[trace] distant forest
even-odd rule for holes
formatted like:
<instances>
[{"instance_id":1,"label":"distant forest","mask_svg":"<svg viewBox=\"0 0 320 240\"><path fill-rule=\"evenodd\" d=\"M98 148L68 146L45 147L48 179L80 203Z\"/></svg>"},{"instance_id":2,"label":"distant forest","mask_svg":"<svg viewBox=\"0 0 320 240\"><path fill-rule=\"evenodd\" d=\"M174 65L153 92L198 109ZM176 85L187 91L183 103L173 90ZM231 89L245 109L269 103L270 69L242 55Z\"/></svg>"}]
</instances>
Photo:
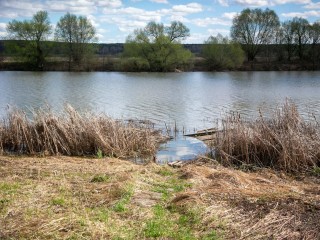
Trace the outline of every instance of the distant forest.
<instances>
[{"instance_id":1,"label":"distant forest","mask_svg":"<svg viewBox=\"0 0 320 240\"><path fill-rule=\"evenodd\" d=\"M96 54L102 57L103 55L108 56L120 56L123 52L125 43L98 43L94 44L91 45L94 45L95 53ZM16 44L22 46L24 45L24 41L20 40L0 40L0 56L5 56L10 57L19 55L21 53L15 48L11 48L7 49L6 50L5 45L11 45ZM48 41L47 43L50 49L49 54L49 55L54 56L64 55L64 50L61 46L64 44L60 42L50 42ZM200 56L203 48L204 44L182 44L184 48L185 48L190 51L196 56Z\"/></svg>"}]
</instances>

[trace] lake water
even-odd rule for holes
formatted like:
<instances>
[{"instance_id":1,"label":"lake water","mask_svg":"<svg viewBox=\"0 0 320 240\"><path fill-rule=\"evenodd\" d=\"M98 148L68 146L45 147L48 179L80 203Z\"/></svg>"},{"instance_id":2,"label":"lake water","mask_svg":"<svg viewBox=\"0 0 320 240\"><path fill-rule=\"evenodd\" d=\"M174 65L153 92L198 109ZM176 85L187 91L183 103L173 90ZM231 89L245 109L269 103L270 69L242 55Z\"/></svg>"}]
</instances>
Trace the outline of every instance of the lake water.
<instances>
[{"instance_id":1,"label":"lake water","mask_svg":"<svg viewBox=\"0 0 320 240\"><path fill-rule=\"evenodd\" d=\"M229 111L237 111L246 116L256 116L258 108L267 109L273 109L290 97L298 106L301 113L307 115L311 110L319 117L320 105L320 72L233 72L211 73L201 72L189 73L113 73L102 72L82 73L54 72L0 72L0 116L4 114L7 103L24 109L40 107L49 104L56 110L61 109L65 103L69 103L79 110L89 110L97 112L104 112L113 118L130 119L147 119L153 121L159 126L172 126L176 124L179 129L184 129L188 132L211 127L215 121L222 114ZM189 143L189 140L182 139Z\"/></svg>"}]
</instances>

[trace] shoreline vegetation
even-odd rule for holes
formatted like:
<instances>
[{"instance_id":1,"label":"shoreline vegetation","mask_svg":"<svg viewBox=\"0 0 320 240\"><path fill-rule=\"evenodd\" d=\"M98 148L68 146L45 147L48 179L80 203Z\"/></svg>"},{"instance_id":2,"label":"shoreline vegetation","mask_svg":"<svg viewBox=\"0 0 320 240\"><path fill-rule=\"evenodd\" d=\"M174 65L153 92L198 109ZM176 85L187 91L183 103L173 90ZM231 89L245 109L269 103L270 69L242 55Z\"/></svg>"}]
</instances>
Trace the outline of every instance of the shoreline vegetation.
<instances>
[{"instance_id":1,"label":"shoreline vegetation","mask_svg":"<svg viewBox=\"0 0 320 240\"><path fill-rule=\"evenodd\" d=\"M4 154L9 153L21 155L41 155L45 156L52 155L81 156L105 156L121 158L135 158L154 155L160 142L164 141L165 137L161 135L160 131L153 128L153 125L146 121L127 121L115 120L103 114L96 114L88 112L84 113L77 112L71 105L66 105L61 113L55 113L48 107L44 109L32 110L31 115L21 110L14 107L8 107L7 114L0 123L0 153Z\"/></svg>"},{"instance_id":2,"label":"shoreline vegetation","mask_svg":"<svg viewBox=\"0 0 320 240\"><path fill-rule=\"evenodd\" d=\"M32 239L36 238L55 239L200 239L208 240L233 239L319 239L320 194L319 125L316 119L305 121L300 116L295 105L288 101L268 119L261 115L256 121L247 121L236 114L226 115L222 131L217 132L208 143L216 148L216 157L202 156L177 168L148 161L143 164L137 164L119 157L154 153L158 142L163 139L159 133L145 123L116 121L102 115L80 114L67 104L62 114L55 114L49 108L32 112L32 122L24 112L12 107L0 125L0 140L2 152L0 156L0 239ZM62 156L64 155L78 155L82 157ZM86 153L95 157L85 157Z\"/></svg>"},{"instance_id":3,"label":"shoreline vegetation","mask_svg":"<svg viewBox=\"0 0 320 240\"><path fill-rule=\"evenodd\" d=\"M198 71L273 71L320 70L320 21L310 23L306 18L296 17L281 23L276 12L268 8L264 9L258 8L254 9L246 8L234 16L230 30L230 37L219 34L210 37L201 44L184 44L191 35L190 30L185 24L179 21L173 21L169 24L159 23L152 21L146 23L145 27L136 29L128 35L124 44L98 44L97 32L94 26L86 16L78 16L67 12L56 24L55 28L51 25L48 12L44 11L37 11L31 19L22 21L14 20L5 25L7 34L0 44L0 70L52 71L111 71L134 72L165 72Z\"/></svg>"},{"instance_id":4,"label":"shoreline vegetation","mask_svg":"<svg viewBox=\"0 0 320 240\"><path fill-rule=\"evenodd\" d=\"M124 44L96 44L91 48L96 49L95 53L80 63L72 63L70 68L70 63L67 57L63 56L58 49L62 48L61 43L47 43L52 46L52 51L57 53L48 56L42 68L40 69L32 63L24 60L18 56L18 52L12 51L9 53L5 53L4 47L6 44L11 45L24 45L23 42L7 41L0 40L0 52L2 47L2 54L0 53L0 71L62 71L85 72L132 72L149 71L138 68L138 62L134 63L130 62L132 58L123 57ZM301 60L298 58L292 58L289 62L285 59L279 60L276 54L285 46L261 46L262 50L256 57L254 61L249 61L245 60L241 65L234 67L215 66L207 62L206 58L202 56L202 50L207 44L183 44L184 48L192 53L193 57L182 67L169 70L173 72L228 71L320 71L320 61L315 62L307 59ZM271 54L272 50L275 54Z\"/></svg>"},{"instance_id":5,"label":"shoreline vegetation","mask_svg":"<svg viewBox=\"0 0 320 240\"><path fill-rule=\"evenodd\" d=\"M44 108L32 109L27 112L8 105L6 114L0 122L0 155L12 154L17 155L42 156L105 156L126 159L144 158L155 161L155 156L160 144L170 139L169 135L165 136L163 133L165 129L156 129L153 122L146 120L115 120L102 113L84 112L77 111L70 104L66 104L61 112L53 112L49 105ZM309 112L308 120L301 116L295 103L288 98L283 105L278 107L270 113L259 110L259 116L255 119L241 117L240 113L230 112L218 120L219 129L210 131L206 134L204 129L197 139L204 141L211 148L210 152L216 152L211 157L219 161L224 166L247 166L264 167L296 174L309 174L320 169L320 125L315 115ZM191 135L197 138L197 133Z\"/></svg>"}]
</instances>

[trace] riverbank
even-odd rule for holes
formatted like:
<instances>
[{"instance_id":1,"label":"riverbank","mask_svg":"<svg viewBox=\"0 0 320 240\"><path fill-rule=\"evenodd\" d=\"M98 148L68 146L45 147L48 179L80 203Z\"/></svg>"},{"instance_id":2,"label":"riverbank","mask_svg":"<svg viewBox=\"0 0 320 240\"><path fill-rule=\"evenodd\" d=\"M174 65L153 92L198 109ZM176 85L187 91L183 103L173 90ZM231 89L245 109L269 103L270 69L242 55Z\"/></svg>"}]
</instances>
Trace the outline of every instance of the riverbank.
<instances>
[{"instance_id":1,"label":"riverbank","mask_svg":"<svg viewBox=\"0 0 320 240\"><path fill-rule=\"evenodd\" d=\"M221 71L292 71L315 71L320 70L320 64L306 61L297 61L297 60L289 62L283 61L284 62L276 61L267 61L259 59L252 62L244 62L240 67L232 69L217 68L207 65L206 61L201 57L194 57L192 60L189 68L183 69L177 69L177 72L198 72ZM130 70L121 68L121 58L119 57L112 56L110 57L98 57L91 61L80 65L74 64L70 67L68 62L60 59L52 58L44 65L41 71L56 71L87 72L130 72ZM36 67L24 62L18 62L11 59L9 59L0 63L0 71L39 71L39 68Z\"/></svg>"},{"instance_id":2,"label":"riverbank","mask_svg":"<svg viewBox=\"0 0 320 240\"><path fill-rule=\"evenodd\" d=\"M177 169L150 163L146 165L137 165L130 162L112 158L89 158L51 157L41 158L0 156L0 239L7 239L153 239L264 239L268 238L283 239L319 239L320 195L320 176L291 176L281 172L275 172L268 169L256 169L253 173L222 167L213 160L201 159Z\"/></svg>"}]
</instances>

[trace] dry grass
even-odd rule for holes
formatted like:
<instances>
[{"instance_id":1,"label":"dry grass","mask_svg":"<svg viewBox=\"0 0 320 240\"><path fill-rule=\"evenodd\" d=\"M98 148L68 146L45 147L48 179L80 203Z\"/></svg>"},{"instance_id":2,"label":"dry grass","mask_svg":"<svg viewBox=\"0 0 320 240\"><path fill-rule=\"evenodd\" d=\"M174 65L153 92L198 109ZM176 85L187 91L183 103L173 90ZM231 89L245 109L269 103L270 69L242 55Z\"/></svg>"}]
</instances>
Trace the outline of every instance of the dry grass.
<instances>
[{"instance_id":1,"label":"dry grass","mask_svg":"<svg viewBox=\"0 0 320 240\"><path fill-rule=\"evenodd\" d=\"M224 167L215 162L208 159L187 165L181 169L181 174L191 182L193 186L187 197L175 204L183 204L191 201L195 204L205 206L205 213L202 221L208 228L223 229L225 233L223 238L228 239L288 239L292 240L305 239L320 239L320 224L319 220L320 216L320 179L312 176L300 176L299 180L289 176L283 172L275 171L268 169L262 169L256 172L246 172ZM216 218L220 220L220 225L217 226L211 219Z\"/></svg>"},{"instance_id":2,"label":"dry grass","mask_svg":"<svg viewBox=\"0 0 320 240\"><path fill-rule=\"evenodd\" d=\"M0 239L195 239L206 239L210 240L229 239L319 239L320 193L320 179L308 176L298 180L285 174L264 169L258 172L250 173L223 167L207 158L208 164L201 161L176 169L150 163L146 165L137 165L127 161L111 158L95 159L56 156L43 158L33 157L16 157L0 156Z\"/></svg>"},{"instance_id":3,"label":"dry grass","mask_svg":"<svg viewBox=\"0 0 320 240\"><path fill-rule=\"evenodd\" d=\"M72 156L95 155L115 156L120 158L141 156L146 155L153 155L156 151L160 134L149 126L143 124L133 123L128 123L114 120L102 114L98 115L91 113L81 114L69 105L66 105L62 114L55 114L49 109L42 109L32 112L32 117L28 118L25 112L16 108L9 108L7 115L0 124L0 153L13 153L24 154L65 155Z\"/></svg>"},{"instance_id":4,"label":"dry grass","mask_svg":"<svg viewBox=\"0 0 320 240\"><path fill-rule=\"evenodd\" d=\"M195 239L201 226L197 221L189 222L189 219L199 219L193 214L189 214L189 209L183 214L167 207L178 192L182 192L191 187L185 181L178 178L177 171L166 166L160 166L153 163L146 165L137 165L127 161L111 158L95 159L68 157L51 157L41 158L0 156L0 239L133 239L149 239L153 238L168 239L190 239Z\"/></svg>"},{"instance_id":5,"label":"dry grass","mask_svg":"<svg viewBox=\"0 0 320 240\"><path fill-rule=\"evenodd\" d=\"M266 118L260 111L260 116L257 120L249 122L241 118L239 114L233 114L229 115L222 120L223 127L223 131L217 133L214 144L219 158L223 164L230 165L234 165L250 164L262 167L270 167L291 172L309 171L314 168L320 165L320 128L315 118L309 121L304 120L300 115L295 104L290 101L286 101L284 105L273 113L272 117Z\"/></svg>"}]
</instances>

